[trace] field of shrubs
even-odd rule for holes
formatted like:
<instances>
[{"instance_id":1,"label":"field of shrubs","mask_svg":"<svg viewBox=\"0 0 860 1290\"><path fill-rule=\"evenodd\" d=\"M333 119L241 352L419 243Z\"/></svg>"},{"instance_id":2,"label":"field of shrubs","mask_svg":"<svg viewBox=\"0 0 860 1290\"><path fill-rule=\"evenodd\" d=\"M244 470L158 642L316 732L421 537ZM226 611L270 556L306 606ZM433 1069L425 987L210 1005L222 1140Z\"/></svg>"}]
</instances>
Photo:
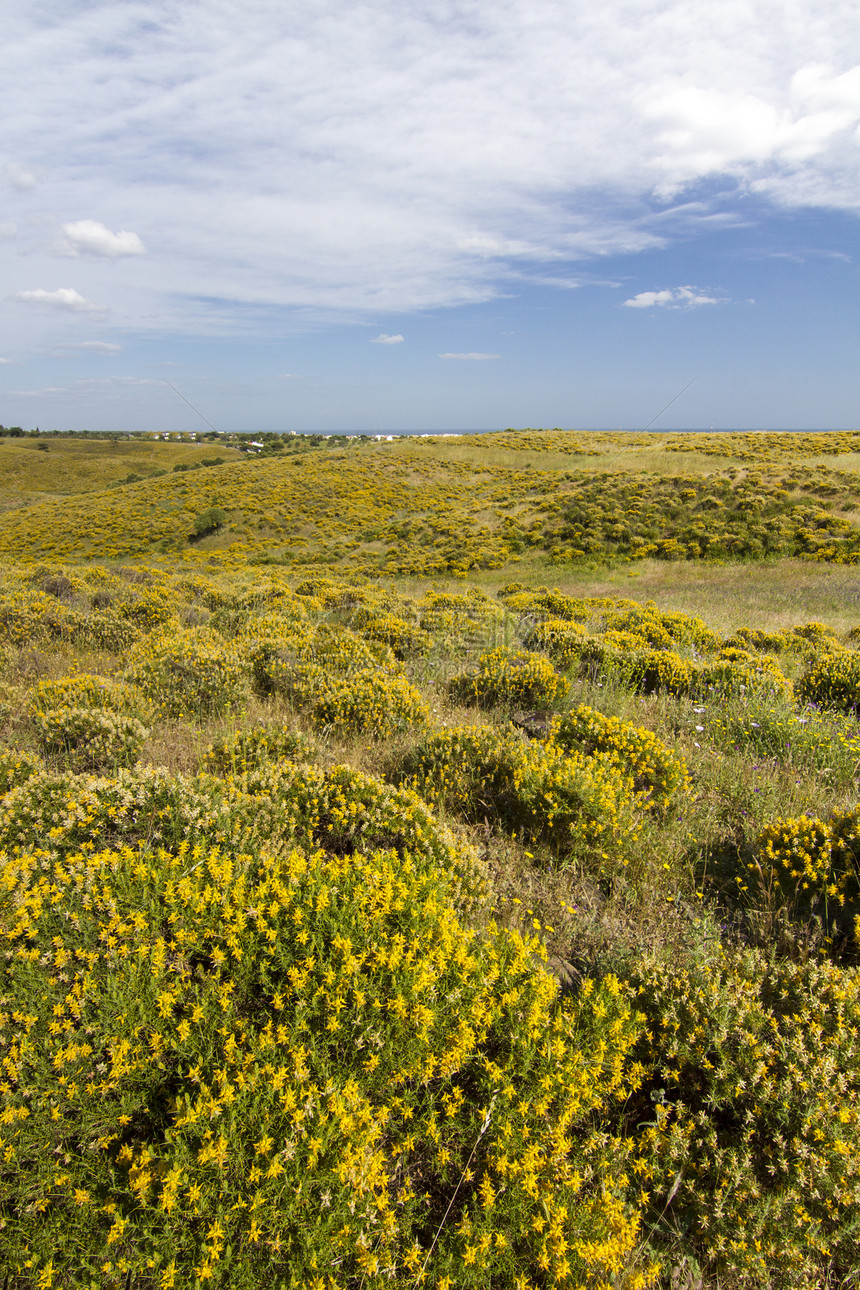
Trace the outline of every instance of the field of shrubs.
<instances>
[{"instance_id":1,"label":"field of shrubs","mask_svg":"<svg viewBox=\"0 0 860 1290\"><path fill-rule=\"evenodd\" d=\"M808 565L833 588L860 551L852 498L860 436L610 436L514 431L463 442L365 443L175 471L102 489L34 487L0 518L0 1157L0 1270L8 1290L260 1290L370 1290L370 1286L448 1290L690 1290L854 1286L860 1276L860 613L851 582L839 582L840 610L824 617L716 612L704 593L701 615L660 604L635 577L663 562L782 581ZM612 568L625 570L624 595L593 584Z\"/></svg>"}]
</instances>

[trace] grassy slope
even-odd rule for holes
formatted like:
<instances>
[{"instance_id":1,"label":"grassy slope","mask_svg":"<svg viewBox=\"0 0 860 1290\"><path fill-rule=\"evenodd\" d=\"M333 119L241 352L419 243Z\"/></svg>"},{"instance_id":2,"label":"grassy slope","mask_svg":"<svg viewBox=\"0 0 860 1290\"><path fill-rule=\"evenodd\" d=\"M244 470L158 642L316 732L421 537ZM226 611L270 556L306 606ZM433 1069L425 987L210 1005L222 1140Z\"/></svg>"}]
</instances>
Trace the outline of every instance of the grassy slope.
<instances>
[{"instance_id":1,"label":"grassy slope","mask_svg":"<svg viewBox=\"0 0 860 1290\"><path fill-rule=\"evenodd\" d=\"M319 564L368 575L464 573L507 567L531 555L582 568L613 559L785 556L803 554L853 562L860 554L855 478L858 460L853 436L800 436L792 443L755 436L703 437L691 453L682 437L528 433L455 439L410 439L292 453L273 459L246 458L215 467L122 484L127 474L166 469L212 456L212 448L149 443L135 456L135 446L52 441L48 453L7 440L0 451L0 465L9 468L7 499L13 503L0 520L0 555L33 559L125 558L133 556L206 554L235 564L262 558L291 567ZM192 548L189 539L196 515L214 505L227 511L228 525ZM114 477L110 490L94 491L95 482Z\"/></svg>"},{"instance_id":2,"label":"grassy slope","mask_svg":"<svg viewBox=\"0 0 860 1290\"><path fill-rule=\"evenodd\" d=\"M65 498L77 494L98 492L121 485L131 473L144 477L171 470L178 464L197 463L207 458L220 457L229 462L241 457L237 449L217 445L159 441L146 439L107 441L77 439L71 436L54 438L44 436L39 439L0 438L0 495L3 509L9 510L49 498Z\"/></svg>"}]
</instances>

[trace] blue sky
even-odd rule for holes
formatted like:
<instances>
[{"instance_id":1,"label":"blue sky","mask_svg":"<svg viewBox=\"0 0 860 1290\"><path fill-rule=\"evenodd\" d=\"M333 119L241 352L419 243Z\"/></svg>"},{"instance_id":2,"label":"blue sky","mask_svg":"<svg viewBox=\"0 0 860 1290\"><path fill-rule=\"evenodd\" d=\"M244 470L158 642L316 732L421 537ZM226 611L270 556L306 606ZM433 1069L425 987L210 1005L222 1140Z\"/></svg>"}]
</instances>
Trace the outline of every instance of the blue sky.
<instances>
[{"instance_id":1,"label":"blue sky","mask_svg":"<svg viewBox=\"0 0 860 1290\"><path fill-rule=\"evenodd\" d=\"M512 426L643 427L690 382L654 428L860 426L858 346L860 171L860 13L854 0L605 0L365 0L349 5L328 0L186 0L181 6L155 0L23 0L7 23L3 121L0 125L0 422L52 429L193 430L205 426L167 381L220 430L469 429Z\"/></svg>"}]
</instances>

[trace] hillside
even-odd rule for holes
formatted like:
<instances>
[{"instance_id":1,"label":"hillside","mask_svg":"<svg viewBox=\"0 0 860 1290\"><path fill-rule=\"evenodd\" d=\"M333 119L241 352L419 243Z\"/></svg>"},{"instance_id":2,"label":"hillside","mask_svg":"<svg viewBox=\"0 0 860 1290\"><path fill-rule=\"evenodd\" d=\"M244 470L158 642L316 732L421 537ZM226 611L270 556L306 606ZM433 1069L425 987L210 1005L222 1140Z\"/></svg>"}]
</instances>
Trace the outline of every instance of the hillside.
<instances>
[{"instance_id":1,"label":"hillside","mask_svg":"<svg viewBox=\"0 0 860 1290\"><path fill-rule=\"evenodd\" d=\"M0 467L18 470L0 521L0 913L0 1263L11 1290L69 1287L363 1290L379 1287L729 1290L850 1286L860 1272L860 627L859 435L635 435L513 431L467 438L291 444L258 457L208 446L1 443Z\"/></svg>"},{"instance_id":2,"label":"hillside","mask_svg":"<svg viewBox=\"0 0 860 1290\"><path fill-rule=\"evenodd\" d=\"M852 563L860 557L860 512L855 504L860 435L779 435L669 436L515 432L455 439L408 439L306 451L206 465L236 450L147 443L146 465L123 444L124 458L152 477L93 489L97 460L105 457L107 478L118 469L114 445L91 443L85 453L67 439L53 441L48 454L6 440L0 460L8 469L13 453L27 456L29 505L10 507L0 519L0 554L31 559L88 559L206 552L232 564L265 559L293 567L317 565L363 574L436 574L505 567L530 552L575 565L610 559L742 559L792 555ZM199 542L194 533L195 518L214 506L226 512L223 526ZM50 496L34 505L34 476L44 457L48 495L63 481L70 496ZM154 462L161 447L171 471L158 475Z\"/></svg>"}]
</instances>

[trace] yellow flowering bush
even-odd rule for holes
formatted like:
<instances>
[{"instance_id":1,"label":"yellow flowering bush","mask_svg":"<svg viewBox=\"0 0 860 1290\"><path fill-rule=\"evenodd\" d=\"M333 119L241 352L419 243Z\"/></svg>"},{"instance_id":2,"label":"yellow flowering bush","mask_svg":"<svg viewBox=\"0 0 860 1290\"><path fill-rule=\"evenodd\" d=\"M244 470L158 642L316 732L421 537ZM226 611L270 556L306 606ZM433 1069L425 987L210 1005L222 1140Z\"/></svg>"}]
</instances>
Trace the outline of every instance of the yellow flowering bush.
<instances>
[{"instance_id":1,"label":"yellow flowering bush","mask_svg":"<svg viewBox=\"0 0 860 1290\"><path fill-rule=\"evenodd\" d=\"M65 705L59 707L39 708L33 715L32 721L42 752L72 770L105 770L133 765L137 760L149 731L137 718L105 707L92 708L79 706Z\"/></svg>"},{"instance_id":2,"label":"yellow flowering bush","mask_svg":"<svg viewBox=\"0 0 860 1290\"><path fill-rule=\"evenodd\" d=\"M417 625L393 613L374 611L366 607L362 607L353 614L352 624L362 637L370 641L376 641L390 647L396 659L405 660L426 653L430 647L432 639L430 633Z\"/></svg>"},{"instance_id":3,"label":"yellow flowering bush","mask_svg":"<svg viewBox=\"0 0 860 1290\"><path fill-rule=\"evenodd\" d=\"M80 643L94 649L105 650L119 653L125 651L145 633L145 629L135 622L111 609L102 609L90 613L85 617L77 634Z\"/></svg>"},{"instance_id":4,"label":"yellow flowering bush","mask_svg":"<svg viewBox=\"0 0 860 1290\"><path fill-rule=\"evenodd\" d=\"M258 691L264 695L281 694L299 708L312 704L332 687L337 687L358 675L381 671L397 675L400 670L388 645L364 640L353 631L324 624L296 628L280 617L268 617L253 625L238 643L248 658Z\"/></svg>"},{"instance_id":5,"label":"yellow flowering bush","mask_svg":"<svg viewBox=\"0 0 860 1290\"><path fill-rule=\"evenodd\" d=\"M727 696L741 694L766 694L778 696L789 696L792 692L792 684L779 667L775 659L767 655L750 654L745 651L732 651L736 656L702 664L693 674L691 688L694 695L705 697L714 692Z\"/></svg>"},{"instance_id":6,"label":"yellow flowering bush","mask_svg":"<svg viewBox=\"0 0 860 1290\"><path fill-rule=\"evenodd\" d=\"M719 639L701 618L676 611L661 611L652 600L643 605L618 599L605 601L600 609L606 633L622 632L635 637L638 642L654 649L671 650L683 645L692 646L698 653L709 653L719 648ZM597 608L596 602L592 601L592 605Z\"/></svg>"},{"instance_id":7,"label":"yellow flowering bush","mask_svg":"<svg viewBox=\"0 0 860 1290\"><path fill-rule=\"evenodd\" d=\"M822 913L828 921L850 902L855 902L860 892L860 807L849 811L836 812L828 822L810 815L776 819L758 835L754 860L749 865L749 871L757 877L763 888L793 909Z\"/></svg>"},{"instance_id":8,"label":"yellow flowering bush","mask_svg":"<svg viewBox=\"0 0 860 1290\"><path fill-rule=\"evenodd\" d=\"M797 684L796 693L802 701L837 709L853 714L860 710L860 652L840 649L816 654L807 670Z\"/></svg>"},{"instance_id":9,"label":"yellow flowering bush","mask_svg":"<svg viewBox=\"0 0 860 1290\"><path fill-rule=\"evenodd\" d=\"M762 1288L840 1284L857 1264L860 1197L860 972L813 959L803 963L776 960L754 950L737 950L710 963L642 965L636 976L637 1000L647 1017L646 1038L638 1053L649 1074L631 1108L629 1124L647 1122L639 1146L653 1240L671 1266L682 1251L694 1257L708 1275L725 1283Z\"/></svg>"},{"instance_id":10,"label":"yellow flowering bush","mask_svg":"<svg viewBox=\"0 0 860 1290\"><path fill-rule=\"evenodd\" d=\"M118 601L115 606L118 616L132 623L144 632L162 628L175 621L176 615L173 599L168 588L155 586L146 586L131 598Z\"/></svg>"},{"instance_id":11,"label":"yellow flowering bush","mask_svg":"<svg viewBox=\"0 0 860 1290\"><path fill-rule=\"evenodd\" d=\"M12 789L25 782L34 775L44 770L44 765L40 758L32 753L23 750L6 748L0 748L0 795L4 795Z\"/></svg>"},{"instance_id":12,"label":"yellow flowering bush","mask_svg":"<svg viewBox=\"0 0 860 1290\"><path fill-rule=\"evenodd\" d=\"M799 639L790 631L768 631L746 627L740 627L722 642L723 649L735 647L751 652L768 653L778 653L797 646Z\"/></svg>"},{"instance_id":13,"label":"yellow flowering bush","mask_svg":"<svg viewBox=\"0 0 860 1290\"><path fill-rule=\"evenodd\" d=\"M317 729L335 731L339 736L368 735L380 740L405 729L426 725L429 719L429 707L418 691L402 676L374 668L357 673L344 684L327 686L313 706L312 719Z\"/></svg>"},{"instance_id":14,"label":"yellow flowering bush","mask_svg":"<svg viewBox=\"0 0 860 1290\"><path fill-rule=\"evenodd\" d=\"M639 641L655 649L672 649L676 643L672 633L662 621L662 616L652 602L647 605L623 610L609 611L604 614L604 621L610 632L622 632L631 635Z\"/></svg>"},{"instance_id":15,"label":"yellow flowering bush","mask_svg":"<svg viewBox=\"0 0 860 1290\"><path fill-rule=\"evenodd\" d=\"M203 769L214 774L242 775L249 771L255 770L268 763L282 761L308 761L313 759L314 749L309 739L284 723L258 726L226 737L208 746L203 759Z\"/></svg>"},{"instance_id":16,"label":"yellow flowering bush","mask_svg":"<svg viewBox=\"0 0 860 1290\"><path fill-rule=\"evenodd\" d=\"M557 619L569 623L585 623L591 615L593 603L586 599L571 597L557 590L551 590L545 587L530 592L520 583L512 583L500 590L499 597L504 600L507 609L512 612L543 620Z\"/></svg>"},{"instance_id":17,"label":"yellow flowering bush","mask_svg":"<svg viewBox=\"0 0 860 1290\"><path fill-rule=\"evenodd\" d=\"M176 717L188 714L217 714L240 704L248 693L248 670L236 648L208 629L193 628L153 634L144 638L132 649L125 675L126 680L138 686L152 703L158 706L164 715Z\"/></svg>"},{"instance_id":18,"label":"yellow flowering bush","mask_svg":"<svg viewBox=\"0 0 860 1290\"><path fill-rule=\"evenodd\" d=\"M608 679L619 685L646 693L666 693L677 696L688 694L694 674L694 665L672 650L643 648L640 640L627 633L615 633L610 631L602 636L590 637L582 654L581 674L593 680ZM613 636L618 643L613 643Z\"/></svg>"},{"instance_id":19,"label":"yellow flowering bush","mask_svg":"<svg viewBox=\"0 0 860 1290\"><path fill-rule=\"evenodd\" d=\"M73 640L79 635L84 619L82 615L43 591L23 587L0 594L0 642L16 645L30 645Z\"/></svg>"},{"instance_id":20,"label":"yellow flowering bush","mask_svg":"<svg viewBox=\"0 0 860 1290\"><path fill-rule=\"evenodd\" d=\"M316 602L319 606L327 608L338 607L350 593L348 588L323 575L315 574L300 581L295 588L295 595Z\"/></svg>"},{"instance_id":21,"label":"yellow flowering bush","mask_svg":"<svg viewBox=\"0 0 860 1290\"><path fill-rule=\"evenodd\" d=\"M524 650L518 651L501 647L481 653L474 668L456 676L448 683L451 695L461 702L487 708L498 706L547 709L563 699L569 687L568 683L543 655Z\"/></svg>"},{"instance_id":22,"label":"yellow flowering bush","mask_svg":"<svg viewBox=\"0 0 860 1290\"><path fill-rule=\"evenodd\" d=\"M651 1278L636 1268L639 1222L626 1200L629 1145L610 1141L594 1122L635 1089L641 1072L627 1059L640 1025L615 978L586 982L577 1000L558 1004L556 983L540 964L538 944L492 925L482 934L464 927L451 906L445 870L397 850L336 853L293 848L253 855L206 849L153 850L73 851L59 862L34 849L6 857L0 877L0 928L5 943L0 1020L4 1065L0 1093L0 1262L15 1277L38 1277L38 1285L134 1283L255 1290L262 1284L330 1290L346 1285L484 1287L603 1284L642 1288Z\"/></svg>"},{"instance_id":23,"label":"yellow flowering bush","mask_svg":"<svg viewBox=\"0 0 860 1290\"><path fill-rule=\"evenodd\" d=\"M650 561L793 553L809 560L860 561L855 474L832 456L856 451L860 435L607 436L528 431L442 443L285 440L279 455L122 483L161 452L192 461L202 445L51 439L48 455L6 439L10 479L28 458L33 497L50 492L68 450L101 489L101 448L116 458L111 490L26 504L14 489L0 521L0 546L18 561L0 572L0 1272L15 1290L369 1289L373 1286L545 1290L560 1286L641 1290L655 1250L665 1285L722 1285L728 1290L847 1285L860 1266L855 962L860 913L860 814L855 806L860 744L849 674L857 656L822 622L783 628L777 597L761 605L761 621L720 640L700 619L628 597L578 595L612 553L614 584L680 599ZM129 717L153 726L140 755L202 770L181 775L98 751L107 725ZM444 679L461 671L472 709L485 702L472 683L485 663L484 685L499 715L426 732L427 707L443 722L452 704ZM726 567L700 584L721 622L735 621L741 578ZM188 544L191 517L229 504L230 533ZM523 559L521 578L491 595L466 574ZM833 623L853 623L848 576L828 580ZM541 938L568 998L560 1000L539 943L489 925L494 915ZM649 1022L633 1053L636 1003L609 971L634 982ZM652 463L637 479L610 462L623 449ZM812 693L797 706L786 678L805 670ZM563 571L565 589L528 585L543 568ZM329 761L342 736L349 760L398 784ZM737 930L767 953L731 948ZM796 565L743 577L794 578ZM695 446L686 477L671 459ZM683 738L696 791L674 746ZM823 587L810 564L797 585Z\"/></svg>"},{"instance_id":24,"label":"yellow flowering bush","mask_svg":"<svg viewBox=\"0 0 860 1290\"><path fill-rule=\"evenodd\" d=\"M641 651L648 647L649 643L645 636L631 630L611 628L602 633L595 643L600 650L622 652ZM661 646L654 647L661 651L667 647Z\"/></svg>"},{"instance_id":25,"label":"yellow flowering bush","mask_svg":"<svg viewBox=\"0 0 860 1290\"><path fill-rule=\"evenodd\" d=\"M690 779L684 759L676 755L651 731L603 714L584 704L554 719L550 735L551 742L568 751L580 750L590 757L597 753L609 759L632 780L638 794L647 794L650 805L663 809L679 794L688 791Z\"/></svg>"},{"instance_id":26,"label":"yellow flowering bush","mask_svg":"<svg viewBox=\"0 0 860 1290\"><path fill-rule=\"evenodd\" d=\"M565 672L577 664L586 638L584 630L577 624L560 618L548 618L534 625L524 638L523 644L527 650L546 654L555 666Z\"/></svg>"},{"instance_id":27,"label":"yellow flowering bush","mask_svg":"<svg viewBox=\"0 0 860 1290\"><path fill-rule=\"evenodd\" d=\"M190 777L170 774L166 769L139 765L128 769L121 768L109 777L41 769L10 789L0 803L0 851L38 846L59 857L74 849L92 849L96 838L102 845L138 845L145 842L166 847L197 843L202 839L220 845L248 831L241 812L252 800L244 801L219 779L206 776Z\"/></svg>"},{"instance_id":28,"label":"yellow flowering bush","mask_svg":"<svg viewBox=\"0 0 860 1290\"><path fill-rule=\"evenodd\" d=\"M420 628L431 634L437 649L447 650L462 649L485 649L497 641L504 625L505 613L503 607L479 589L472 587L462 594L431 590L414 602Z\"/></svg>"},{"instance_id":29,"label":"yellow flowering bush","mask_svg":"<svg viewBox=\"0 0 860 1290\"><path fill-rule=\"evenodd\" d=\"M826 648L830 644L837 644L835 631L821 622L813 620L790 628L790 633L794 638L811 643L813 645Z\"/></svg>"},{"instance_id":30,"label":"yellow flowering bush","mask_svg":"<svg viewBox=\"0 0 860 1290\"><path fill-rule=\"evenodd\" d=\"M79 674L54 681L40 681L30 691L30 709L35 713L61 707L84 707L143 717L147 715L148 707L143 694L138 688L128 683L92 674Z\"/></svg>"},{"instance_id":31,"label":"yellow flowering bush","mask_svg":"<svg viewBox=\"0 0 860 1290\"><path fill-rule=\"evenodd\" d=\"M626 863L640 828L637 810L640 803L630 777L607 757L566 753L559 745L531 743L518 735L490 728L463 727L432 733L401 757L391 769L392 776L413 789L432 806L438 805L473 823L490 819L531 841L547 843L565 861L581 858L605 874Z\"/></svg>"},{"instance_id":32,"label":"yellow flowering bush","mask_svg":"<svg viewBox=\"0 0 860 1290\"><path fill-rule=\"evenodd\" d=\"M699 653L708 653L718 650L720 645L720 638L700 617L672 610L658 611L660 623L669 633L673 641L680 645L690 645Z\"/></svg>"}]
</instances>

